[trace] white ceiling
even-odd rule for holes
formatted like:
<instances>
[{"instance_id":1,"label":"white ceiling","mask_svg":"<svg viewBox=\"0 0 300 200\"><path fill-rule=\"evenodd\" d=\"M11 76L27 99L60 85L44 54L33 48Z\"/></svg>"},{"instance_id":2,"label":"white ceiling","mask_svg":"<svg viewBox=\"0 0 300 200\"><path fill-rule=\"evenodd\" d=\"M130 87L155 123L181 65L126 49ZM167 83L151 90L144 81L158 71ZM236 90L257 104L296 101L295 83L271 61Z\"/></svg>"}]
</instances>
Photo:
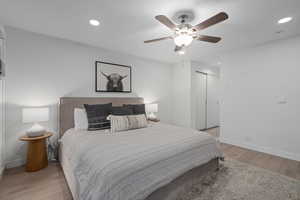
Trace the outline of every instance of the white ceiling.
<instances>
[{"instance_id":1,"label":"white ceiling","mask_svg":"<svg viewBox=\"0 0 300 200\"><path fill-rule=\"evenodd\" d=\"M0 22L4 24L35 32L101 47L112 50L147 58L173 63L182 58L173 52L174 44L172 40L159 42L151 44L143 44L144 40L165 36L171 33L169 29L154 20L154 15L163 14L171 17L178 11L184 9L192 9L195 13L195 19L191 24L196 24L222 11L229 13L229 20L204 30L203 33L215 36L220 36L224 39L219 44L211 44L202 42L194 41L189 48L187 57L200 62L205 56L217 55L220 53L245 47L252 46L283 38L294 36L300 33L300 0L147 0L43 0L0 0ZM295 19L290 23L278 25L276 20L287 16L291 16ZM91 27L88 22L91 18L99 19L102 24L98 27ZM284 31L280 34L275 34L280 30Z\"/></svg>"}]
</instances>

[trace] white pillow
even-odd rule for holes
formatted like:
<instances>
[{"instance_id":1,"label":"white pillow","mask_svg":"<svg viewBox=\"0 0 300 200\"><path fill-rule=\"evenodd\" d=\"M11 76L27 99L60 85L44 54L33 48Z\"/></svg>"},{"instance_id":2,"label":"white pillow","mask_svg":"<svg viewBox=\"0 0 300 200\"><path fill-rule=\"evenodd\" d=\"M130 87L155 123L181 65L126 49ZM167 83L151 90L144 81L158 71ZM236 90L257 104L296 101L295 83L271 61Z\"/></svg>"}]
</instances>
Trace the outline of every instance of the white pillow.
<instances>
[{"instance_id":1,"label":"white pillow","mask_svg":"<svg viewBox=\"0 0 300 200\"><path fill-rule=\"evenodd\" d=\"M142 114L138 115L126 115L120 116L114 115L110 115L108 119L110 120L111 124L111 133L112 133L129 130L134 129L144 128L147 127L148 123L145 114Z\"/></svg>"},{"instance_id":2,"label":"white pillow","mask_svg":"<svg viewBox=\"0 0 300 200\"><path fill-rule=\"evenodd\" d=\"M85 109L79 108L75 108L74 111L74 129L77 130L87 130L88 128L88 120L87 115Z\"/></svg>"},{"instance_id":3,"label":"white pillow","mask_svg":"<svg viewBox=\"0 0 300 200\"><path fill-rule=\"evenodd\" d=\"M109 119L111 123L111 133L113 133L123 131L129 130L129 121L127 116L125 115L123 116L111 115L110 114Z\"/></svg>"},{"instance_id":4,"label":"white pillow","mask_svg":"<svg viewBox=\"0 0 300 200\"><path fill-rule=\"evenodd\" d=\"M148 124L145 114L139 114L137 115L128 115L127 118L128 116L129 125L129 129L135 129L144 128L148 126Z\"/></svg>"}]
</instances>

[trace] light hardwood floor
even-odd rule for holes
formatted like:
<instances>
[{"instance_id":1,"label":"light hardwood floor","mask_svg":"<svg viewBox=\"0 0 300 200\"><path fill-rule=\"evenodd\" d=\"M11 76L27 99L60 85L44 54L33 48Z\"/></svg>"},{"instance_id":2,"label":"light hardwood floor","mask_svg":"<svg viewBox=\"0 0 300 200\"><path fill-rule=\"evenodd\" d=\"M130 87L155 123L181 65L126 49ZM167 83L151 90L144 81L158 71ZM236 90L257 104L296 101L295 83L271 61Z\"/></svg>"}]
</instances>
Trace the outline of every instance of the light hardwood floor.
<instances>
[{"instance_id":1,"label":"light hardwood floor","mask_svg":"<svg viewBox=\"0 0 300 200\"><path fill-rule=\"evenodd\" d=\"M3 200L70 200L72 199L61 169L58 163L50 163L46 169L31 173L24 172L24 168L21 167L13 169L6 170L2 180L0 182L0 199ZM300 180L300 162L290 160L266 154L245 149L239 147L226 144L222 144L221 146L224 152L226 158L234 159L263 168ZM218 136L219 129L212 129L207 131L213 135Z\"/></svg>"},{"instance_id":2,"label":"light hardwood floor","mask_svg":"<svg viewBox=\"0 0 300 200\"><path fill-rule=\"evenodd\" d=\"M259 167L287 176L293 178L300 180L300 162L279 157L260 152L254 151L236 146L231 145L222 143L224 144L221 144L225 157L233 159L253 165ZM214 129L209 129L205 131L209 133L213 136L218 138L220 133L219 128L212 128Z\"/></svg>"}]
</instances>

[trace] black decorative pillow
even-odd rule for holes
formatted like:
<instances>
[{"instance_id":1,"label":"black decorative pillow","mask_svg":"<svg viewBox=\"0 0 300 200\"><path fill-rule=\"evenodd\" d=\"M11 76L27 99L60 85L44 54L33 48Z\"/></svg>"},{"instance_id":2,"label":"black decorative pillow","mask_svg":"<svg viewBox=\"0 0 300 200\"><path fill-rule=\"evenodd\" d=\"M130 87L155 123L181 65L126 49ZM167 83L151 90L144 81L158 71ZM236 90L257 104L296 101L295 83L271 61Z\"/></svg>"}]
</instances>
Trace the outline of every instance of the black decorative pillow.
<instances>
[{"instance_id":1,"label":"black decorative pillow","mask_svg":"<svg viewBox=\"0 0 300 200\"><path fill-rule=\"evenodd\" d=\"M133 110L129 108L121 106L116 106L118 107L112 107L112 113L110 114L115 115L133 115Z\"/></svg>"},{"instance_id":2,"label":"black decorative pillow","mask_svg":"<svg viewBox=\"0 0 300 200\"><path fill-rule=\"evenodd\" d=\"M107 116L111 114L112 108L112 103L108 103L110 104L96 104L94 105L84 104L85 109L87 114L88 122L88 130L91 131L97 130L108 129L110 128L110 122L111 121L107 120Z\"/></svg>"},{"instance_id":3,"label":"black decorative pillow","mask_svg":"<svg viewBox=\"0 0 300 200\"><path fill-rule=\"evenodd\" d=\"M134 115L145 114L146 114L145 109L145 104L124 104L123 107L128 108L132 110Z\"/></svg>"}]
</instances>

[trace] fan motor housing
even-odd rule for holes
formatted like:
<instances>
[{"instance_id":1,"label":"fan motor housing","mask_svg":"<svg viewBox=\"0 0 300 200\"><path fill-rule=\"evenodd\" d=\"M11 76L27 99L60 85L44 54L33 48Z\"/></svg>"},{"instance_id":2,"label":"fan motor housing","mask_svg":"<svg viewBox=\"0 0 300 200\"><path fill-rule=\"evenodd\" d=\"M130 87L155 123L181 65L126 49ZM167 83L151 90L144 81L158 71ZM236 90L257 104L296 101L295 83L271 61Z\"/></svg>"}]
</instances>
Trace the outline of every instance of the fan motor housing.
<instances>
[{"instance_id":1,"label":"fan motor housing","mask_svg":"<svg viewBox=\"0 0 300 200\"><path fill-rule=\"evenodd\" d=\"M195 16L193 11L189 10L183 10L185 11L180 11L176 13L175 14L172 19L178 24L187 24L194 20Z\"/></svg>"}]
</instances>

